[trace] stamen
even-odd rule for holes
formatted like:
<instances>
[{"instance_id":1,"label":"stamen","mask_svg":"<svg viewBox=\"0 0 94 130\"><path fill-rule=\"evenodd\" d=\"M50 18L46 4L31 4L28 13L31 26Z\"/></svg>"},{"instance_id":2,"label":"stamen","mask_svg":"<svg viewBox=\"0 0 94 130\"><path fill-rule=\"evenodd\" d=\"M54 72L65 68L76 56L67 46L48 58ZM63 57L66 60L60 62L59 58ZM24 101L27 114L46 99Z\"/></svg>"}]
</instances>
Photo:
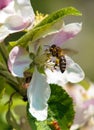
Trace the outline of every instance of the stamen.
<instances>
[{"instance_id":1,"label":"stamen","mask_svg":"<svg viewBox=\"0 0 94 130\"><path fill-rule=\"evenodd\" d=\"M39 13L37 10L36 12L35 21L34 25L36 25L40 22L46 17L48 16L48 14L44 15L45 14Z\"/></svg>"}]
</instances>

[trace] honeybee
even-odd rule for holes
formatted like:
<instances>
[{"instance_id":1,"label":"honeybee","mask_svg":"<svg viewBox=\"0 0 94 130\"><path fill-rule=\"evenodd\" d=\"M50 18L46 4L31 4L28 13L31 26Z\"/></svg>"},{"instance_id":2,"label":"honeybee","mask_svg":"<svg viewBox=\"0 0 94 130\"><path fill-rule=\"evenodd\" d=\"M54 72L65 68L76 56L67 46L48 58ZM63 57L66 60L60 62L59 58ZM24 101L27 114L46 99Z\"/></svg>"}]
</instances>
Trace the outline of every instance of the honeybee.
<instances>
[{"instance_id":1,"label":"honeybee","mask_svg":"<svg viewBox=\"0 0 94 130\"><path fill-rule=\"evenodd\" d=\"M49 51L50 52L52 56L57 58L55 65L56 66L60 65L59 66L60 70L63 74L66 69L66 61L65 54L69 53L70 52L76 53L76 51L68 49L62 49L59 47L53 44L53 45L50 46Z\"/></svg>"}]
</instances>

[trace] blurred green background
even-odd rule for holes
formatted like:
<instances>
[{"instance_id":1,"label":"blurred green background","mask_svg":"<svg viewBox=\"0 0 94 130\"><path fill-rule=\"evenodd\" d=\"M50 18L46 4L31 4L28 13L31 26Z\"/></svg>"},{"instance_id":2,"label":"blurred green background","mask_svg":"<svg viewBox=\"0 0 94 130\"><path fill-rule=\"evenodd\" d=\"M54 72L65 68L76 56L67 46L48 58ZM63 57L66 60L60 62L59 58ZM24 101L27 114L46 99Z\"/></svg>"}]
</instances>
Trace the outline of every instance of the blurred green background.
<instances>
[{"instance_id":1,"label":"blurred green background","mask_svg":"<svg viewBox=\"0 0 94 130\"><path fill-rule=\"evenodd\" d=\"M93 44L94 40L94 0L31 0L32 4L33 7L35 11L37 10L42 13L48 14L63 7L65 7L72 6L76 8L80 11L82 12L83 16L81 17L73 17L71 16L67 18L67 17L64 19L66 23L75 22L81 22L83 23L83 27L82 30L74 39L70 40L64 44L64 47L66 47L74 49L78 51L79 52L78 54L73 56L72 58L82 67L85 72L87 78L88 78L92 81L94 81L94 42Z\"/></svg>"}]
</instances>

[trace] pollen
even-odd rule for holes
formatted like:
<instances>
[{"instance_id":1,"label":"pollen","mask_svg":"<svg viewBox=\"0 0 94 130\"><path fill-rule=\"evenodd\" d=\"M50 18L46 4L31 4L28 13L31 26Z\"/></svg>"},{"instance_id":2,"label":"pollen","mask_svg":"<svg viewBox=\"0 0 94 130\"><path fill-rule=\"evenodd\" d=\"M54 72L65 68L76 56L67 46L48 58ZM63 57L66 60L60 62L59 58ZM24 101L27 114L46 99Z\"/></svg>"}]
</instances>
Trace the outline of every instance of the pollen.
<instances>
[{"instance_id":1,"label":"pollen","mask_svg":"<svg viewBox=\"0 0 94 130\"><path fill-rule=\"evenodd\" d=\"M42 21L42 20L48 16L48 14L45 15L41 13L40 14L37 10L36 12L35 21L34 25L36 25Z\"/></svg>"}]
</instances>

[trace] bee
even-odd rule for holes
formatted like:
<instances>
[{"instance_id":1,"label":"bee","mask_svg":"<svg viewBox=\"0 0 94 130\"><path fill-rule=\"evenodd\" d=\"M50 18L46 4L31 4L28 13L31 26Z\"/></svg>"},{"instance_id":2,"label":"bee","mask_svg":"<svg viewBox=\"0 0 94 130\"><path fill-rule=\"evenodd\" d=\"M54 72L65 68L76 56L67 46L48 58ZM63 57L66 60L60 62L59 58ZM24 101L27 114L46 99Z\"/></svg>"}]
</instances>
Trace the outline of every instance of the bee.
<instances>
[{"instance_id":1,"label":"bee","mask_svg":"<svg viewBox=\"0 0 94 130\"><path fill-rule=\"evenodd\" d=\"M53 44L49 49L50 52L52 56L57 58L59 60L56 60L55 66L57 66L59 64L60 71L63 73L65 71L66 67L66 59L63 53L63 50L59 47ZM58 64L58 62L59 62L59 63Z\"/></svg>"},{"instance_id":2,"label":"bee","mask_svg":"<svg viewBox=\"0 0 94 130\"><path fill-rule=\"evenodd\" d=\"M54 62L56 62L55 65L55 66L59 66L61 72L62 72L63 74L66 69L66 61L65 54L68 54L70 52L72 53L70 54L75 53L77 52L74 50L67 49L63 49L53 44L53 45L50 46L49 51L53 57L56 57L58 59Z\"/></svg>"}]
</instances>

